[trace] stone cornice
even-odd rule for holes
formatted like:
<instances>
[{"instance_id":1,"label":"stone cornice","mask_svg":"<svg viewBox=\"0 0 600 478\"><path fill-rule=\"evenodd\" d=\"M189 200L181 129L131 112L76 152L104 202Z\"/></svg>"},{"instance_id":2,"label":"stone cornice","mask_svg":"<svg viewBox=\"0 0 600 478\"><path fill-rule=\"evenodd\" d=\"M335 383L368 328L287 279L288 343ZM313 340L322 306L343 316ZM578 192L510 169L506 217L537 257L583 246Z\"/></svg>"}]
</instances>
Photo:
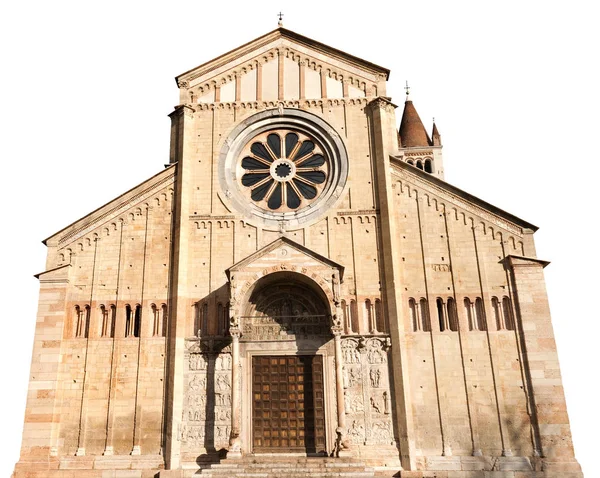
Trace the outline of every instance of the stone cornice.
<instances>
[{"instance_id":1,"label":"stone cornice","mask_svg":"<svg viewBox=\"0 0 600 478\"><path fill-rule=\"evenodd\" d=\"M522 238L525 229L538 230L536 226L498 208L437 178L395 158L390 156L390 162L392 175L404 180L428 193L432 194L457 206L464 210L484 219Z\"/></svg>"},{"instance_id":2,"label":"stone cornice","mask_svg":"<svg viewBox=\"0 0 600 478\"><path fill-rule=\"evenodd\" d=\"M59 247L76 240L90 232L100 225L115 218L124 213L134 205L147 199L175 181L175 165L173 165L123 194L54 234L43 241L47 246L49 242L55 242Z\"/></svg>"},{"instance_id":3,"label":"stone cornice","mask_svg":"<svg viewBox=\"0 0 600 478\"><path fill-rule=\"evenodd\" d=\"M365 71L375 76L382 75L384 80L389 77L389 70L385 68L326 45L284 28L279 28L272 31L211 60L180 75L175 78L179 87L185 87L184 83L196 78L206 75L220 68L268 45L268 44L280 39L285 39L290 40L302 46L314 51L317 55L321 54L336 60L341 61Z\"/></svg>"}]
</instances>

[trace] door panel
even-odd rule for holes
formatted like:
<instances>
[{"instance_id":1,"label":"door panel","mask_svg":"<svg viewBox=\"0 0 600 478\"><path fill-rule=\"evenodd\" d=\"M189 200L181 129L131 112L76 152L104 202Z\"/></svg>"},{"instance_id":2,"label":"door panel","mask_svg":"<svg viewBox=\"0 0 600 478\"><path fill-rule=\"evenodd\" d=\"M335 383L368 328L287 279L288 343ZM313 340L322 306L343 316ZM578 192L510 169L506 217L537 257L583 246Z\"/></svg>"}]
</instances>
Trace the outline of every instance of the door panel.
<instances>
[{"instance_id":1,"label":"door panel","mask_svg":"<svg viewBox=\"0 0 600 478\"><path fill-rule=\"evenodd\" d=\"M255 356L252 361L253 367L253 382L252 389L253 407L253 439L254 451L298 451L312 453L325 450L324 390L323 385L323 356Z\"/></svg>"}]
</instances>

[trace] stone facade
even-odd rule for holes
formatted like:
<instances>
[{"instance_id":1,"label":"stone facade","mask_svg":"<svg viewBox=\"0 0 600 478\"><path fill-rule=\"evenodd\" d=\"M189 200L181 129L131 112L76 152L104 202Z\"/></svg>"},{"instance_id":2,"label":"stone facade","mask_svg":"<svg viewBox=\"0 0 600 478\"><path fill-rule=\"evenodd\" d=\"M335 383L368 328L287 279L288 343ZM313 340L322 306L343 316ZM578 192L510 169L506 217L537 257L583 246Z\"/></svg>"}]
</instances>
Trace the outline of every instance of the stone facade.
<instances>
[{"instance_id":1,"label":"stone facade","mask_svg":"<svg viewBox=\"0 0 600 478\"><path fill-rule=\"evenodd\" d=\"M473 477L582 476L574 455L543 276L545 262L536 258L532 225L444 182L441 138L435 127L430 140L409 100L399 133L394 106L386 96L387 70L284 29L280 28L178 77L180 104L171 115L171 163L165 170L49 238L46 271L40 275L40 299L21 454L14 477L190 476L206 462L268 452L298 451L361 460L387 475ZM256 403L264 400L254 366L259 357L284 359L292 356L319 357L308 378L314 403L305 409L315 420L307 429L314 446L291 437L259 435ZM296 411L286 400L285 413Z\"/></svg>"}]
</instances>

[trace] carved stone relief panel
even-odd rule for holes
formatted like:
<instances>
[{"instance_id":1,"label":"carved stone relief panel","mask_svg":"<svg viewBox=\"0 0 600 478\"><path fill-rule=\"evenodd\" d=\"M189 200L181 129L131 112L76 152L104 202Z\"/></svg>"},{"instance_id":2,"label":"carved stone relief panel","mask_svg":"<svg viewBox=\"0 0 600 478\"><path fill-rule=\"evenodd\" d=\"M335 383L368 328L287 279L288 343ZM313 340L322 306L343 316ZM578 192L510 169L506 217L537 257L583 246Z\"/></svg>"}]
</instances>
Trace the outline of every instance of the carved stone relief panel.
<instances>
[{"instance_id":1,"label":"carved stone relief panel","mask_svg":"<svg viewBox=\"0 0 600 478\"><path fill-rule=\"evenodd\" d=\"M231 373L232 361L230 347L222 344L210 344L195 340L187 343L185 355L185 394L182 421L181 435L182 447L184 451L195 451L199 449L209 450L214 449L218 450L227 446L231 427Z\"/></svg>"},{"instance_id":2,"label":"carved stone relief panel","mask_svg":"<svg viewBox=\"0 0 600 478\"><path fill-rule=\"evenodd\" d=\"M388 345L386 338L374 337L347 337L342 340L344 402L348 436L351 443L358 445L378 445L385 444L394 445L391 410L391 400L387 351Z\"/></svg>"}]
</instances>

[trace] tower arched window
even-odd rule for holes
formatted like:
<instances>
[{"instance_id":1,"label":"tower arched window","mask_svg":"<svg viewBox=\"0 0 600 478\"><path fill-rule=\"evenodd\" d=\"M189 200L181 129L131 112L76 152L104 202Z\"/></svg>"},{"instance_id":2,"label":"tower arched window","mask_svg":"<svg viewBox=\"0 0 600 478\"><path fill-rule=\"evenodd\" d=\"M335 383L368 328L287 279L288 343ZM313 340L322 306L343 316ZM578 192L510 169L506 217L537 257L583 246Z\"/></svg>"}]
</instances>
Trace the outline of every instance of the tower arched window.
<instances>
[{"instance_id":1,"label":"tower arched window","mask_svg":"<svg viewBox=\"0 0 600 478\"><path fill-rule=\"evenodd\" d=\"M424 168L425 172L429 173L433 173L432 162L430 159L426 159L425 162L425 166Z\"/></svg>"},{"instance_id":2,"label":"tower arched window","mask_svg":"<svg viewBox=\"0 0 600 478\"><path fill-rule=\"evenodd\" d=\"M154 303L151 306L152 317L153 321L153 325L152 336L156 336L160 335L160 331L161 329L160 325L161 319L161 312Z\"/></svg>"},{"instance_id":3,"label":"tower arched window","mask_svg":"<svg viewBox=\"0 0 600 478\"><path fill-rule=\"evenodd\" d=\"M416 167L421 170L425 169L423 168L423 164L421 160L418 160L416 163Z\"/></svg>"}]
</instances>

